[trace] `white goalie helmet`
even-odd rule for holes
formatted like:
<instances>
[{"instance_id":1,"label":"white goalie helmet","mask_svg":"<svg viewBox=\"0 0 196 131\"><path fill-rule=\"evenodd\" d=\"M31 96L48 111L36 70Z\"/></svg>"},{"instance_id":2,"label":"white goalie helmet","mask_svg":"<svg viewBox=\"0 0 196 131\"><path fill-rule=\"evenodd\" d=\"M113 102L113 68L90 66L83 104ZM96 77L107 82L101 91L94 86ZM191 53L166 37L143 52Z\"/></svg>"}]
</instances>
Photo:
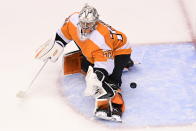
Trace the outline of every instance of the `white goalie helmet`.
<instances>
[{"instance_id":1,"label":"white goalie helmet","mask_svg":"<svg viewBox=\"0 0 196 131\"><path fill-rule=\"evenodd\" d=\"M85 4L85 5L82 9L79 14L79 24L81 29L80 32L83 37L85 37L91 32L95 29L96 23L98 20L99 22L99 15L97 11L94 7L90 6L87 4Z\"/></svg>"}]
</instances>

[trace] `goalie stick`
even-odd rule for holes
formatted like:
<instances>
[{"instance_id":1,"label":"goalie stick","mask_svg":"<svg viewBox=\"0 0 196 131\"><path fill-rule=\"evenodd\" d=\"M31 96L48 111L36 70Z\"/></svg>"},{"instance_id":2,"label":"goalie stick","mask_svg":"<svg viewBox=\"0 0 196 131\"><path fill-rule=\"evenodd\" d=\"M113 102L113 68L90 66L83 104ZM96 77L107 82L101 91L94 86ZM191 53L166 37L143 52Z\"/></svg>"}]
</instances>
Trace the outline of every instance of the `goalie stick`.
<instances>
[{"instance_id":1,"label":"goalie stick","mask_svg":"<svg viewBox=\"0 0 196 131\"><path fill-rule=\"evenodd\" d=\"M16 97L21 98L25 98L32 87L33 84L35 80L36 80L40 73L43 69L47 63L50 58L48 58L41 67L37 73L34 77L30 84L29 85L25 90L20 90L16 95Z\"/></svg>"}]
</instances>

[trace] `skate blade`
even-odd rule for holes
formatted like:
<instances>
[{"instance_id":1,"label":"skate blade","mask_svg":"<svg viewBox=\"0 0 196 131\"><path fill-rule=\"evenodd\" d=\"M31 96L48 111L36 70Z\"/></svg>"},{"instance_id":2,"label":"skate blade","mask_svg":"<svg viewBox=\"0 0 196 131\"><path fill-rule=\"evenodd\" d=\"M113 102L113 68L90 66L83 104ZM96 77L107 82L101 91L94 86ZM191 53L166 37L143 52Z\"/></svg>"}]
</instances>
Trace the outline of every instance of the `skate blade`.
<instances>
[{"instance_id":1,"label":"skate blade","mask_svg":"<svg viewBox=\"0 0 196 131\"><path fill-rule=\"evenodd\" d=\"M122 119L121 118L113 117L104 116L100 114L95 114L95 117L100 119L109 121L118 122L122 123Z\"/></svg>"},{"instance_id":2,"label":"skate blade","mask_svg":"<svg viewBox=\"0 0 196 131\"><path fill-rule=\"evenodd\" d=\"M112 118L117 122L122 122L122 120L120 116L112 115Z\"/></svg>"}]
</instances>

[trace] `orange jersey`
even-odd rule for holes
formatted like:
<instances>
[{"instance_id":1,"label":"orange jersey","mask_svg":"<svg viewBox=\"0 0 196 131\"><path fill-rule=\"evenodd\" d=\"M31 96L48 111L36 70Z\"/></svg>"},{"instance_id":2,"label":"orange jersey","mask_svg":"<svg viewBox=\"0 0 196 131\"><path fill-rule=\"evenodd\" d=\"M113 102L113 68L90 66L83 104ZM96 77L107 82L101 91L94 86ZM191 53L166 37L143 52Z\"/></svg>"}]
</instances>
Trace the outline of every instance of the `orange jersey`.
<instances>
[{"instance_id":1,"label":"orange jersey","mask_svg":"<svg viewBox=\"0 0 196 131\"><path fill-rule=\"evenodd\" d=\"M102 68L106 69L110 75L111 71L112 72L114 65L114 60L113 58L117 55L126 54L130 54L132 50L128 42L127 41L127 37L121 32L116 30L100 21L100 22L97 23L95 30L94 30L89 34L88 39L84 40L80 40L79 25L79 15L78 13L74 13L74 14L67 18L64 24L61 28L57 33L62 37L64 41L68 43L72 40L76 42L76 43L80 48L83 54L87 59L87 60L95 65L95 67Z\"/></svg>"}]
</instances>

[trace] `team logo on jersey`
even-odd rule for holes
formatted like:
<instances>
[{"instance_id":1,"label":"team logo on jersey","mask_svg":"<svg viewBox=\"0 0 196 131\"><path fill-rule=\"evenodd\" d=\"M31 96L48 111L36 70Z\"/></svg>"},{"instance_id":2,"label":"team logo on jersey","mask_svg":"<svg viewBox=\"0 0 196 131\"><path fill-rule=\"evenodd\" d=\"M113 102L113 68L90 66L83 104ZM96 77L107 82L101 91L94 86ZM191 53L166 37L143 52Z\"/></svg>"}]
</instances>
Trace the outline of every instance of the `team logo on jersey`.
<instances>
[{"instance_id":1,"label":"team logo on jersey","mask_svg":"<svg viewBox=\"0 0 196 131\"><path fill-rule=\"evenodd\" d=\"M113 59L113 51L111 50L107 50L103 51L104 58L105 57L109 59Z\"/></svg>"}]
</instances>

